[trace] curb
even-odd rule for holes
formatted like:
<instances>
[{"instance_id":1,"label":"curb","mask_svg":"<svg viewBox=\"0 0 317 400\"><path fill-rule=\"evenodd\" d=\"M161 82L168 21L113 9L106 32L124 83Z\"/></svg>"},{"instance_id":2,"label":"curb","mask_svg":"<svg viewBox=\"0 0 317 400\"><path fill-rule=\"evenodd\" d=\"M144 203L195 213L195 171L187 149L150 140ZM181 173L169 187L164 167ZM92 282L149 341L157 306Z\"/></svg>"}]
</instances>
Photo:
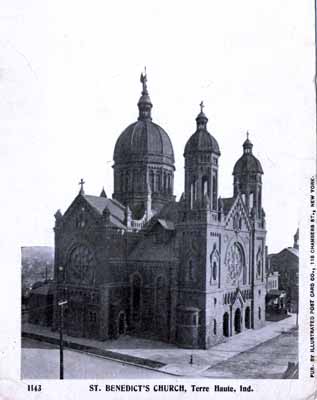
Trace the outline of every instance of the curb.
<instances>
[{"instance_id":1,"label":"curb","mask_svg":"<svg viewBox=\"0 0 317 400\"><path fill-rule=\"evenodd\" d=\"M107 350L103 350L92 346L83 345L78 343L67 340L63 340L64 346L79 352L83 352L87 354L92 355L111 360L134 366L152 370L166 374L176 376L181 376L178 374L176 374L166 371L159 369L168 365L160 362L128 355ZM28 338L57 345L60 343L58 338L22 331L22 337Z\"/></svg>"}]
</instances>

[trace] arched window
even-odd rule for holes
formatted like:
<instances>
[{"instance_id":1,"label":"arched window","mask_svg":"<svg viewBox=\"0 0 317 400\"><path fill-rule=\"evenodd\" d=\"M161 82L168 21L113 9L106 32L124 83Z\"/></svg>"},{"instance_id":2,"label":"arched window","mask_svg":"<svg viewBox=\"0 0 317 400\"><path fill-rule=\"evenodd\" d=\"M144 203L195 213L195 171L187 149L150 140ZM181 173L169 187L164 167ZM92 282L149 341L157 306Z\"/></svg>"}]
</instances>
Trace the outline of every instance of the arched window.
<instances>
[{"instance_id":1,"label":"arched window","mask_svg":"<svg viewBox=\"0 0 317 400\"><path fill-rule=\"evenodd\" d=\"M167 176L166 172L164 172L164 176L163 180L164 178L163 187L163 191L166 192L167 192Z\"/></svg>"},{"instance_id":2,"label":"arched window","mask_svg":"<svg viewBox=\"0 0 317 400\"><path fill-rule=\"evenodd\" d=\"M128 192L129 190L129 173L130 172L126 171L125 178L125 191Z\"/></svg>"},{"instance_id":3,"label":"arched window","mask_svg":"<svg viewBox=\"0 0 317 400\"><path fill-rule=\"evenodd\" d=\"M214 246L213 250L210 256L210 269L211 267L210 276L210 284L216 283L218 279L218 272L220 259L219 254L214 244Z\"/></svg>"},{"instance_id":4,"label":"arched window","mask_svg":"<svg viewBox=\"0 0 317 400\"><path fill-rule=\"evenodd\" d=\"M124 192L124 174L122 171L120 174L120 192Z\"/></svg>"},{"instance_id":5,"label":"arched window","mask_svg":"<svg viewBox=\"0 0 317 400\"><path fill-rule=\"evenodd\" d=\"M254 195L252 191L249 195L249 209L252 210L254 203Z\"/></svg>"},{"instance_id":6,"label":"arched window","mask_svg":"<svg viewBox=\"0 0 317 400\"><path fill-rule=\"evenodd\" d=\"M212 180L213 180L212 187L212 192L213 190L212 197L212 206L213 210L217 210L217 171L213 171L213 175Z\"/></svg>"},{"instance_id":7,"label":"arched window","mask_svg":"<svg viewBox=\"0 0 317 400\"><path fill-rule=\"evenodd\" d=\"M194 183L191 183L190 188L190 208L193 209L194 199Z\"/></svg>"},{"instance_id":8,"label":"arched window","mask_svg":"<svg viewBox=\"0 0 317 400\"><path fill-rule=\"evenodd\" d=\"M193 281L195 277L194 267L194 263L192 259L190 259L188 263L188 272L189 280Z\"/></svg>"},{"instance_id":9,"label":"arched window","mask_svg":"<svg viewBox=\"0 0 317 400\"><path fill-rule=\"evenodd\" d=\"M226 311L223 316L223 336L228 337L229 335L229 315Z\"/></svg>"},{"instance_id":10,"label":"arched window","mask_svg":"<svg viewBox=\"0 0 317 400\"><path fill-rule=\"evenodd\" d=\"M259 307L258 310L258 319L261 320L261 307Z\"/></svg>"},{"instance_id":11,"label":"arched window","mask_svg":"<svg viewBox=\"0 0 317 400\"><path fill-rule=\"evenodd\" d=\"M132 191L136 192L137 190L138 192L139 182L139 174L138 170L133 170L132 181Z\"/></svg>"},{"instance_id":12,"label":"arched window","mask_svg":"<svg viewBox=\"0 0 317 400\"><path fill-rule=\"evenodd\" d=\"M172 192L171 183L171 176L172 175L168 174L168 193L171 193Z\"/></svg>"},{"instance_id":13,"label":"arched window","mask_svg":"<svg viewBox=\"0 0 317 400\"><path fill-rule=\"evenodd\" d=\"M217 279L217 262L215 261L213 261L212 270L212 278L215 282Z\"/></svg>"},{"instance_id":14,"label":"arched window","mask_svg":"<svg viewBox=\"0 0 317 400\"><path fill-rule=\"evenodd\" d=\"M154 182L154 173L152 169L150 172L150 184L151 192L153 193L155 191Z\"/></svg>"},{"instance_id":15,"label":"arched window","mask_svg":"<svg viewBox=\"0 0 317 400\"><path fill-rule=\"evenodd\" d=\"M262 252L261 247L259 247L256 258L256 275L257 279L259 279L261 278L262 266Z\"/></svg>"},{"instance_id":16,"label":"arched window","mask_svg":"<svg viewBox=\"0 0 317 400\"><path fill-rule=\"evenodd\" d=\"M215 336L217 333L217 322L215 318L213 321L213 332Z\"/></svg>"},{"instance_id":17,"label":"arched window","mask_svg":"<svg viewBox=\"0 0 317 400\"><path fill-rule=\"evenodd\" d=\"M161 190L162 182L160 181L162 181L161 177L161 173L159 170L157 173L157 185L156 189L158 189L155 191L160 192Z\"/></svg>"},{"instance_id":18,"label":"arched window","mask_svg":"<svg viewBox=\"0 0 317 400\"><path fill-rule=\"evenodd\" d=\"M205 195L208 195L209 197L209 180L207 176L203 176L202 179L202 187L201 185L202 191L202 197L203 199Z\"/></svg>"}]
</instances>

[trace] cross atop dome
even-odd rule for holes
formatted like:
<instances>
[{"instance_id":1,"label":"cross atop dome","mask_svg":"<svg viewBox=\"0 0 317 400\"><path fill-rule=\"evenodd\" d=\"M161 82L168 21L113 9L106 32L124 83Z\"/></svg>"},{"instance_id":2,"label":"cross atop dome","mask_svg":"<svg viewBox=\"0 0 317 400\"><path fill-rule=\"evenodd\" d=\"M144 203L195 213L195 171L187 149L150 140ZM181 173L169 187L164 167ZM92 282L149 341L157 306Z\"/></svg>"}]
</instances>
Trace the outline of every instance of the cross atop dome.
<instances>
[{"instance_id":1,"label":"cross atop dome","mask_svg":"<svg viewBox=\"0 0 317 400\"><path fill-rule=\"evenodd\" d=\"M80 182L78 184L80 185L80 189L79 194L84 195L85 193L84 194L84 189L83 187L85 183L85 181L81 178Z\"/></svg>"}]
</instances>

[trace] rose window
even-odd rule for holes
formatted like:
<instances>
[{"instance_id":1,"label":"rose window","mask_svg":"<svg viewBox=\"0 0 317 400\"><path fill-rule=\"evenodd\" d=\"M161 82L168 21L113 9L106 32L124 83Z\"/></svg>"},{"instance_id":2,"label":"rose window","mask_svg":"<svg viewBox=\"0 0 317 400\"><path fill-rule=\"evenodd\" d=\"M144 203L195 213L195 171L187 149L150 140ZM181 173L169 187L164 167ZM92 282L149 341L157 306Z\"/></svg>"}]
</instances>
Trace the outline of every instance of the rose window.
<instances>
[{"instance_id":1,"label":"rose window","mask_svg":"<svg viewBox=\"0 0 317 400\"><path fill-rule=\"evenodd\" d=\"M87 246L77 246L72 252L69 259L68 268L68 273L67 278L70 283L79 284L92 284L94 271L94 259L92 253Z\"/></svg>"}]
</instances>

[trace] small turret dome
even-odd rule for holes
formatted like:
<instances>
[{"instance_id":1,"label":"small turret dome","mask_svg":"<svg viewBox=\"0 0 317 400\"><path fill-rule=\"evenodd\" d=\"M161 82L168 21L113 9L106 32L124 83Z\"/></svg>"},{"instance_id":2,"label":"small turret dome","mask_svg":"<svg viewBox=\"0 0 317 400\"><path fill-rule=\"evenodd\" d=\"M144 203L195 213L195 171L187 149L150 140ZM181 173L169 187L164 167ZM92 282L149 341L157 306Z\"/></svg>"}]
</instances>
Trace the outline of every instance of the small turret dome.
<instances>
[{"instance_id":1,"label":"small turret dome","mask_svg":"<svg viewBox=\"0 0 317 400\"><path fill-rule=\"evenodd\" d=\"M196 118L197 126L196 132L190 137L185 146L184 155L185 156L188 154L198 152L207 152L214 153L220 156L220 151L219 146L217 141L207 130L207 125L208 119L203 111L203 103L200 103L201 111Z\"/></svg>"},{"instance_id":2,"label":"small turret dome","mask_svg":"<svg viewBox=\"0 0 317 400\"><path fill-rule=\"evenodd\" d=\"M253 146L252 142L249 140L248 133L247 134L247 138L243 144L243 155L239 158L234 167L233 171L233 175L245 175L249 173L256 173L263 174L263 170L260 161L252 154L252 150Z\"/></svg>"}]
</instances>

